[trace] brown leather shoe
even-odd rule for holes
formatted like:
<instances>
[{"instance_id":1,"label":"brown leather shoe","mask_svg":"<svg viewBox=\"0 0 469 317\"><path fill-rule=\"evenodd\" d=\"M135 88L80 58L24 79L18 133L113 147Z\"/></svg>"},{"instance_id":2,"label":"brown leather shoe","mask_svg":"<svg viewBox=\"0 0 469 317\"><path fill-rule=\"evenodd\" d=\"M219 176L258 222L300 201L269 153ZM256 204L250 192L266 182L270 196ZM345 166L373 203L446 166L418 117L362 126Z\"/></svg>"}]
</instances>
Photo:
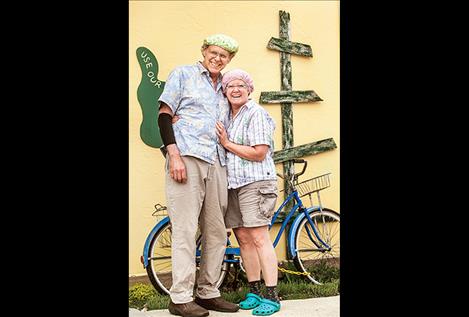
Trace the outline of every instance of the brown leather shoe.
<instances>
[{"instance_id":1,"label":"brown leather shoe","mask_svg":"<svg viewBox=\"0 0 469 317\"><path fill-rule=\"evenodd\" d=\"M177 315L185 317L200 317L207 316L209 315L209 311L202 307L198 305L193 301L187 303L179 304L174 304L171 300L170 303L168 307L169 312L174 315Z\"/></svg>"},{"instance_id":2,"label":"brown leather shoe","mask_svg":"<svg viewBox=\"0 0 469 317\"><path fill-rule=\"evenodd\" d=\"M236 312L239 310L239 306L236 304L229 302L225 300L221 297L212 298L208 299L204 299L197 297L195 297L195 303L207 309L212 310L223 312Z\"/></svg>"}]
</instances>

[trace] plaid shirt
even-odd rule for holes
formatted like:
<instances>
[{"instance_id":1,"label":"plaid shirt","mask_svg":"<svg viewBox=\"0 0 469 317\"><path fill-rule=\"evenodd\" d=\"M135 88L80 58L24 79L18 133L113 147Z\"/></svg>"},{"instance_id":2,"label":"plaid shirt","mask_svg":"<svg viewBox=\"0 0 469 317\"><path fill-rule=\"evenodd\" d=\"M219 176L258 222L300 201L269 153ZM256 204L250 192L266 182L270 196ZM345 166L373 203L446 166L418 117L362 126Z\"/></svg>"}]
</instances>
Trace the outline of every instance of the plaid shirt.
<instances>
[{"instance_id":1,"label":"plaid shirt","mask_svg":"<svg viewBox=\"0 0 469 317\"><path fill-rule=\"evenodd\" d=\"M233 119L230 112L228 119L229 123L227 130L228 137L231 142L243 145L252 146L262 144L269 145L269 149L264 160L260 162L252 161L244 159L228 151L227 155L228 189L238 188L253 182L263 180L277 180L273 154L274 145L273 140L273 134L275 127L275 123L266 110L250 99L246 104L242 106L236 116Z\"/></svg>"}]
</instances>

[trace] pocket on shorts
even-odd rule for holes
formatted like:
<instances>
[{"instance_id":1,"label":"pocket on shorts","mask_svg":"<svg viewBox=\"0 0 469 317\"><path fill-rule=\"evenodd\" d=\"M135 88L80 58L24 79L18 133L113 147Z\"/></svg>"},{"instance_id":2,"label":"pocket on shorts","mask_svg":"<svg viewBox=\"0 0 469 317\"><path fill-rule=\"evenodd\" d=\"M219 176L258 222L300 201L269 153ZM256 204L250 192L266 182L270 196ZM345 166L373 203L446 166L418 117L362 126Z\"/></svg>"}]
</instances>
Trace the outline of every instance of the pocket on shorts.
<instances>
[{"instance_id":1,"label":"pocket on shorts","mask_svg":"<svg viewBox=\"0 0 469 317\"><path fill-rule=\"evenodd\" d=\"M264 216L268 218L272 217L274 213L277 199L277 190L275 186L274 186L268 185L270 186L263 186L259 188L260 195L261 197L259 205L260 209L260 213Z\"/></svg>"}]
</instances>

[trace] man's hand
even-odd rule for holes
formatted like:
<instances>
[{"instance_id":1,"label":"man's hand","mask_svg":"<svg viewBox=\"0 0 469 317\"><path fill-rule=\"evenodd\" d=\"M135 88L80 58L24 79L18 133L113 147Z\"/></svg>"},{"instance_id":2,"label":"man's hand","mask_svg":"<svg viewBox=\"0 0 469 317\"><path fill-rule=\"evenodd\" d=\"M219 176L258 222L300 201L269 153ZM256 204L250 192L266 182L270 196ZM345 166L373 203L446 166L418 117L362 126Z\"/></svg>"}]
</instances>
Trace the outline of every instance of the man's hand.
<instances>
[{"instance_id":1,"label":"man's hand","mask_svg":"<svg viewBox=\"0 0 469 317\"><path fill-rule=\"evenodd\" d=\"M169 157L169 169L170 177L177 182L181 183L185 183L187 180L187 175L185 165L181 157L178 149L176 145L177 144L170 144L165 148L167 148Z\"/></svg>"}]
</instances>

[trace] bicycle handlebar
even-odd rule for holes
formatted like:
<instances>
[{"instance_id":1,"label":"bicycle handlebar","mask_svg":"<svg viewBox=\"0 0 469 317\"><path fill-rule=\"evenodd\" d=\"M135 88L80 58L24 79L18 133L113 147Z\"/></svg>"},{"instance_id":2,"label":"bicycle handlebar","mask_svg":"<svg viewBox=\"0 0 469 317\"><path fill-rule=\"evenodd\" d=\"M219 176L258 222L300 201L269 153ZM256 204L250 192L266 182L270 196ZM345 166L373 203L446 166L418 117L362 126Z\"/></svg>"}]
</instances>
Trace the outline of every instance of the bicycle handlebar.
<instances>
[{"instance_id":1,"label":"bicycle handlebar","mask_svg":"<svg viewBox=\"0 0 469 317\"><path fill-rule=\"evenodd\" d=\"M304 164L303 167L302 171L299 173L297 173L295 174L296 178L302 175L305 171L307 167L307 164L308 162L302 159L294 159L293 162L296 163L302 163Z\"/></svg>"},{"instance_id":2,"label":"bicycle handlebar","mask_svg":"<svg viewBox=\"0 0 469 317\"><path fill-rule=\"evenodd\" d=\"M167 209L167 207L162 205L158 203L154 206L155 208L155 209L152 214L152 216L156 216L156 214L160 211L168 210Z\"/></svg>"},{"instance_id":3,"label":"bicycle handlebar","mask_svg":"<svg viewBox=\"0 0 469 317\"><path fill-rule=\"evenodd\" d=\"M304 173L307 167L307 163L309 163L303 159L293 159L285 161L286 162L290 161L294 163L295 164L304 164L302 169L301 172L297 173L296 172L293 176L293 180L295 180ZM278 172L277 175L278 176L283 179L284 179L283 175L280 175Z\"/></svg>"}]
</instances>

